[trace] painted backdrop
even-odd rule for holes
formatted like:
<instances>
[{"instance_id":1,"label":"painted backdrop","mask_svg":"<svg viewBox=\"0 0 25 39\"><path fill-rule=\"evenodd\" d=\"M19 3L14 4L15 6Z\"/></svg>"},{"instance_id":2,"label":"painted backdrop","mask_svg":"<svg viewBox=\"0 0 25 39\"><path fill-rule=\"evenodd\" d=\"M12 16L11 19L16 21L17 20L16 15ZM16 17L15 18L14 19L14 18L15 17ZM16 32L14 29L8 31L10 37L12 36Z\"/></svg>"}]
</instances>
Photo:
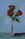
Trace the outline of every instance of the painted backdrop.
<instances>
[{"instance_id":1,"label":"painted backdrop","mask_svg":"<svg viewBox=\"0 0 25 39\"><path fill-rule=\"evenodd\" d=\"M14 32L25 32L25 0L0 0L0 32L11 32L12 23L11 18L8 18L7 13L8 8L9 10L8 6L11 5L11 4L16 6L15 10L13 10L17 12L19 8L20 10L21 8L21 10L23 13L24 14L20 17L21 23L16 22L12 24L14 25L13 26L14 30L13 28Z\"/></svg>"}]
</instances>

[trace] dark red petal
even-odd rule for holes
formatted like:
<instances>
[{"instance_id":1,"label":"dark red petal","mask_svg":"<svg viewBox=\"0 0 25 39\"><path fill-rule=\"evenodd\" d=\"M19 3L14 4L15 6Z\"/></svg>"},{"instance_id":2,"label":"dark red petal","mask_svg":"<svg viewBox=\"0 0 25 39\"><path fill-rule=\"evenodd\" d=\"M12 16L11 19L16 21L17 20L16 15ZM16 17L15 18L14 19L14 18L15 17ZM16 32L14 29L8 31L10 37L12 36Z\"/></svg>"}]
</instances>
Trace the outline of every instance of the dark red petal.
<instances>
[{"instance_id":1,"label":"dark red petal","mask_svg":"<svg viewBox=\"0 0 25 39\"><path fill-rule=\"evenodd\" d=\"M16 7L14 5L10 5L7 7Z\"/></svg>"},{"instance_id":2,"label":"dark red petal","mask_svg":"<svg viewBox=\"0 0 25 39\"><path fill-rule=\"evenodd\" d=\"M20 10L19 9L17 13L20 17L22 15L22 11Z\"/></svg>"},{"instance_id":3,"label":"dark red petal","mask_svg":"<svg viewBox=\"0 0 25 39\"><path fill-rule=\"evenodd\" d=\"M8 16L13 15L13 11L9 10L7 13Z\"/></svg>"},{"instance_id":4,"label":"dark red petal","mask_svg":"<svg viewBox=\"0 0 25 39\"><path fill-rule=\"evenodd\" d=\"M15 8L15 7L16 6L12 5L7 6L12 10L16 9Z\"/></svg>"}]
</instances>

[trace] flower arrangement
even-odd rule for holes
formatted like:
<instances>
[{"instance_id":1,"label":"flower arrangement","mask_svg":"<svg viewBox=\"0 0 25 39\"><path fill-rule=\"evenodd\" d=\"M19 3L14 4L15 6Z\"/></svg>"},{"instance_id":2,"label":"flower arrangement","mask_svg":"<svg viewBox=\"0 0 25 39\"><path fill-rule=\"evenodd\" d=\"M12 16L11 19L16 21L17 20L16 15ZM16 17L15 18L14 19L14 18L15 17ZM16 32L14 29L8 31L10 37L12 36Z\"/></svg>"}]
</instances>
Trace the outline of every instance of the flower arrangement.
<instances>
[{"instance_id":1,"label":"flower arrangement","mask_svg":"<svg viewBox=\"0 0 25 39\"><path fill-rule=\"evenodd\" d=\"M13 21L14 21L14 19L18 22L20 22L20 20L18 18L14 18L19 16L22 16L22 11L19 9L16 14L14 15L14 10L16 6L12 5L7 6L11 9L7 11L7 16L10 16L12 18L12 29L11 30L12 35L14 34L12 32L13 32ZM14 16L13 16L14 15Z\"/></svg>"}]
</instances>

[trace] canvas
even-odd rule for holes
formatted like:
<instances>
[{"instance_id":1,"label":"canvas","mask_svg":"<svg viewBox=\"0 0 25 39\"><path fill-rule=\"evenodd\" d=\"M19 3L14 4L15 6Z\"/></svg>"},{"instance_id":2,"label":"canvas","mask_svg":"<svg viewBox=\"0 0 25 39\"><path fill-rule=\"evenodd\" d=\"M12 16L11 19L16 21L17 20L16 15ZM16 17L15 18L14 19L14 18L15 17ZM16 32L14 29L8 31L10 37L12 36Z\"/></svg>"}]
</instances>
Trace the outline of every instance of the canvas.
<instances>
[{"instance_id":1,"label":"canvas","mask_svg":"<svg viewBox=\"0 0 25 39\"><path fill-rule=\"evenodd\" d=\"M15 20L15 21L13 21L13 31L14 33L25 33L25 0L0 0L0 33L7 33L7 35L6 36L8 37L8 36L11 36L8 33L11 33L12 32L12 19L11 16L7 15L7 12L8 10L11 10L10 7L9 7L10 5L14 5L15 6L15 9L13 10L14 15L13 16L15 16L20 8L20 11L22 11L21 17L20 15L17 17L19 19L19 21L22 21L20 23ZM25 38L25 36L19 37L17 39L22 39ZM12 37L9 37L9 39L11 38L13 39ZM7 39L6 37L5 39ZM10 14L11 15L12 13ZM14 38L15 39L16 37ZM11 12L11 11L10 11ZM0 37L1 38L1 37Z\"/></svg>"}]
</instances>

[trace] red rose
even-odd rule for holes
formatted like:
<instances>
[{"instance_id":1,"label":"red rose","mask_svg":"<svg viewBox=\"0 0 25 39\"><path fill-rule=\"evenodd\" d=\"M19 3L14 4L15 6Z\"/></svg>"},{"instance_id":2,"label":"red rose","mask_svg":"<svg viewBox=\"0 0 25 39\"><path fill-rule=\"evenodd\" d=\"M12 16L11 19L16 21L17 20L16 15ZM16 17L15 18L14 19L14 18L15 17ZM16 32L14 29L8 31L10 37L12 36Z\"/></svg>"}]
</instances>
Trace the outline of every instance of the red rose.
<instances>
[{"instance_id":1,"label":"red rose","mask_svg":"<svg viewBox=\"0 0 25 39\"><path fill-rule=\"evenodd\" d=\"M9 5L9 8L12 10L16 9L15 8L15 6L13 5Z\"/></svg>"},{"instance_id":2,"label":"red rose","mask_svg":"<svg viewBox=\"0 0 25 39\"><path fill-rule=\"evenodd\" d=\"M9 16L13 15L13 11L12 10L8 10L7 15Z\"/></svg>"},{"instance_id":3,"label":"red rose","mask_svg":"<svg viewBox=\"0 0 25 39\"><path fill-rule=\"evenodd\" d=\"M22 11L19 9L17 13L20 17L22 15Z\"/></svg>"}]
</instances>

